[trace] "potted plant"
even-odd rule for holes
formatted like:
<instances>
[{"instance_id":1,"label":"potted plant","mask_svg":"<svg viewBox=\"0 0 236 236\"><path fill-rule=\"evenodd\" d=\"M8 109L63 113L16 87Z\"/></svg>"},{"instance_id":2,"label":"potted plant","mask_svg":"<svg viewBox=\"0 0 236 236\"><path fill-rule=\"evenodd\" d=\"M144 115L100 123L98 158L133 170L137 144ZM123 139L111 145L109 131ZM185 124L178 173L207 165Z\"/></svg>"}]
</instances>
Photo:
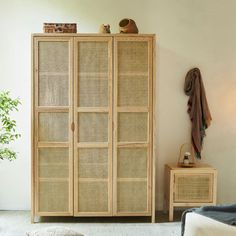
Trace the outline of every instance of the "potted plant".
<instances>
[{"instance_id":1,"label":"potted plant","mask_svg":"<svg viewBox=\"0 0 236 236\"><path fill-rule=\"evenodd\" d=\"M0 160L2 160L7 159L11 161L15 159L16 159L16 152L9 147L9 144L20 137L21 136L20 134L16 132L16 121L10 117L12 111L18 111L18 105L20 104L20 100L18 98L14 99L13 100L10 96L10 92L8 91L4 91L0 92Z\"/></svg>"}]
</instances>

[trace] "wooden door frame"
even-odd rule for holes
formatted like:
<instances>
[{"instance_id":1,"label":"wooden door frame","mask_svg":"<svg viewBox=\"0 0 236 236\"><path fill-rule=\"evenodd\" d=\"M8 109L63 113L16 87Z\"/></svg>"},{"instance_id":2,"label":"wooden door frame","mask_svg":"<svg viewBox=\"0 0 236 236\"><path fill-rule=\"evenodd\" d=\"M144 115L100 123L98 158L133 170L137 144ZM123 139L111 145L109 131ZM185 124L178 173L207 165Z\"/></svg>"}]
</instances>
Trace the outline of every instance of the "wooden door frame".
<instances>
[{"instance_id":1,"label":"wooden door frame","mask_svg":"<svg viewBox=\"0 0 236 236\"><path fill-rule=\"evenodd\" d=\"M71 62L70 69L70 87L69 128L75 130L74 136L71 131L70 152L70 177L72 182L75 177L73 166L75 166L75 153L74 152L77 148L75 144L75 140L77 129L75 119L77 116L77 110L74 109L77 99L72 95L77 93L73 90L78 88L75 85L76 83L76 77L77 69L75 65L76 59L75 53L76 39L86 40L86 37L92 40L97 39L103 40L107 38L111 40L113 45L110 45L109 59L111 64L111 69L109 77L110 98L109 111L112 111L109 117L110 121L109 130L112 130L112 139L116 137L117 131L116 123L117 121L117 107L113 105L117 104L117 92L114 86L116 87L117 79L117 74L115 66L116 64L116 53L117 49L115 43L116 40L121 40L124 38L128 38L131 40L139 40L143 38L148 38L150 41L150 53L149 57L152 57L152 61L150 70L152 74L152 89L150 88L149 93L151 90L151 100L149 106L150 111L149 118L152 122L152 132L150 132L150 140L152 140L149 150L150 154L149 161L149 175L150 180L148 185L151 189L149 195L149 207L152 217L152 222L155 222L155 152L156 146L155 142L156 138L156 111L156 63L156 42L155 35L147 34L141 34L137 35L131 34L109 34L111 35L98 34L33 34L31 43L32 45L32 55L31 59L32 67L31 75L32 73L31 94L32 98L31 111L31 141L32 145L31 174L31 185L32 189L31 194L31 218L33 223L35 215L40 215L36 208L37 202L38 201L36 191L37 187L36 184L38 180L37 175L37 163L35 158L37 158L37 130L36 125L38 121L38 107L36 106L38 103L38 98L36 97L38 88L38 72L37 68L38 60L37 56L38 50L38 42L43 40L50 41L65 41L69 40L70 44L70 58ZM108 157L112 158L109 165L110 171L109 178L111 179L109 184L110 188L109 194L110 194L109 215L116 215L117 208L116 205L116 194L117 156L116 151L117 140L113 139L109 147L110 148ZM74 206L75 201L74 196L74 191L75 183L70 185L70 211L69 215L74 215ZM97 212L93 214L90 213L82 215L89 216L99 216ZM140 215L139 213L137 214L127 214L130 215ZM107 112L106 108L103 112ZM66 215L63 211L62 215ZM50 214L42 214L46 216ZM51 214L53 215L58 215L53 213ZM100 215L105 215L101 213Z\"/></svg>"},{"instance_id":2,"label":"wooden door frame","mask_svg":"<svg viewBox=\"0 0 236 236\"><path fill-rule=\"evenodd\" d=\"M154 117L155 95L155 84L153 84L155 79L155 68L153 67L155 62L154 42L155 42L153 35L142 35L138 37L128 36L122 35L118 35L114 37L114 71L113 102L113 120L114 124L113 135L113 194L113 216L152 216L152 222L156 221L155 220L155 200L153 202L153 197L155 198L155 189L153 185L155 185L155 167L152 167L156 164L154 159L155 155L153 146L154 142L154 132L155 126L153 118ZM125 41L139 42L141 41L148 42L149 76L148 103L148 107L118 107L118 66L118 42ZM118 212L117 207L117 149L120 147L147 147L148 154L147 158L147 179L148 177L147 186L147 211L143 212ZM142 143L135 143L131 144L125 143L118 143L117 136L118 138L117 129L118 122L117 120L118 112L147 112L148 116L148 139L146 144Z\"/></svg>"},{"instance_id":3,"label":"wooden door frame","mask_svg":"<svg viewBox=\"0 0 236 236\"><path fill-rule=\"evenodd\" d=\"M75 126L74 137L74 216L112 216L112 167L113 163L112 158L112 122L113 118L112 111L112 90L113 86L112 75L113 74L112 69L112 37L108 36L104 37L98 36L84 36L82 37L78 36L74 38L74 122ZM77 107L78 95L78 52L77 54L78 48L78 42L107 42L108 44L108 77L109 99L109 103L108 107L97 107L99 108L91 107ZM78 190L79 192L78 183L78 173L77 169L78 163L78 148L101 148L105 147L108 148L108 212L79 212L78 201ZM77 143L78 133L78 112L95 112L108 113L108 143L96 143L98 144L90 143Z\"/></svg>"},{"instance_id":4,"label":"wooden door frame","mask_svg":"<svg viewBox=\"0 0 236 236\"><path fill-rule=\"evenodd\" d=\"M32 74L32 89L31 93L32 98L31 111L31 141L32 145L31 164L31 185L32 189L31 193L31 204L32 208L31 213L31 219L34 223L34 217L37 216L73 216L73 150L72 148L73 144L73 135L71 131L71 124L73 121L73 99L72 101L73 93L73 37L58 37L36 36L32 35ZM69 208L68 212L39 212L39 203L38 199L39 193L38 161L38 151L40 147L68 147L69 151L69 158L68 162L69 166L69 203ZM69 48L69 103L67 107L60 106L40 107L39 104L39 73L39 42L68 42ZM58 142L48 143L50 142L39 143L38 138L38 127L39 113L42 112L64 112L68 113L68 140L67 144Z\"/></svg>"}]
</instances>

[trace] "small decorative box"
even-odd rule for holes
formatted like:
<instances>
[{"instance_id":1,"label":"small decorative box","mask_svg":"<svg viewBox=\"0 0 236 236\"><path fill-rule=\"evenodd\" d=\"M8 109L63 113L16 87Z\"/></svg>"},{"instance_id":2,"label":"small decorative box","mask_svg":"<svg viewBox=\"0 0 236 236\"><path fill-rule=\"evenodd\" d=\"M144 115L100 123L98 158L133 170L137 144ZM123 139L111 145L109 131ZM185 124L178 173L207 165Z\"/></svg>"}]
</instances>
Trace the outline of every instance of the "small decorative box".
<instances>
[{"instance_id":1,"label":"small decorative box","mask_svg":"<svg viewBox=\"0 0 236 236\"><path fill-rule=\"evenodd\" d=\"M76 23L44 23L43 29L44 31L44 33L76 33L77 31L77 27Z\"/></svg>"}]
</instances>

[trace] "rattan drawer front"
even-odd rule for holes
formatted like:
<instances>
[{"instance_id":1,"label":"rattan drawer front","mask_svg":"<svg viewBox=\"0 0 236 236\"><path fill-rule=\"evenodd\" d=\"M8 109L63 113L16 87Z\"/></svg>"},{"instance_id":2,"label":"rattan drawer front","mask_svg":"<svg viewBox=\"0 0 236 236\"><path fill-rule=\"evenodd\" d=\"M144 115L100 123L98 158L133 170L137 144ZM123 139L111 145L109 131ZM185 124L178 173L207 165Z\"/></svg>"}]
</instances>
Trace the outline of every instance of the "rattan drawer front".
<instances>
[{"instance_id":1,"label":"rattan drawer front","mask_svg":"<svg viewBox=\"0 0 236 236\"><path fill-rule=\"evenodd\" d=\"M43 41L38 43L39 61L38 67L39 72L38 76L39 76L38 80L39 86L39 106L67 106L69 103L69 42L57 42Z\"/></svg>"},{"instance_id":2,"label":"rattan drawer front","mask_svg":"<svg viewBox=\"0 0 236 236\"><path fill-rule=\"evenodd\" d=\"M212 188L213 174L175 174L174 179L175 177L175 181L174 200L176 202L212 202Z\"/></svg>"}]
</instances>

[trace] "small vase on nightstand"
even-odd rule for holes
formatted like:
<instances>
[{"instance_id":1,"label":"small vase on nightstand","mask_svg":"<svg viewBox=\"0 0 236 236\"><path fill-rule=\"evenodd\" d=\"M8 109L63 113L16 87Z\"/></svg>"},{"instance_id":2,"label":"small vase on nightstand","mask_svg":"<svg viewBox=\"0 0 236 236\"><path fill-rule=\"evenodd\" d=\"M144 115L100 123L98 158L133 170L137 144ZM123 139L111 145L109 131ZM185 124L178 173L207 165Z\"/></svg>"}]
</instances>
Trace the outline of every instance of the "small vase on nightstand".
<instances>
[{"instance_id":1,"label":"small vase on nightstand","mask_svg":"<svg viewBox=\"0 0 236 236\"><path fill-rule=\"evenodd\" d=\"M188 152L187 151L184 155L183 163L184 165L188 165L190 163L189 156L192 155Z\"/></svg>"}]
</instances>

